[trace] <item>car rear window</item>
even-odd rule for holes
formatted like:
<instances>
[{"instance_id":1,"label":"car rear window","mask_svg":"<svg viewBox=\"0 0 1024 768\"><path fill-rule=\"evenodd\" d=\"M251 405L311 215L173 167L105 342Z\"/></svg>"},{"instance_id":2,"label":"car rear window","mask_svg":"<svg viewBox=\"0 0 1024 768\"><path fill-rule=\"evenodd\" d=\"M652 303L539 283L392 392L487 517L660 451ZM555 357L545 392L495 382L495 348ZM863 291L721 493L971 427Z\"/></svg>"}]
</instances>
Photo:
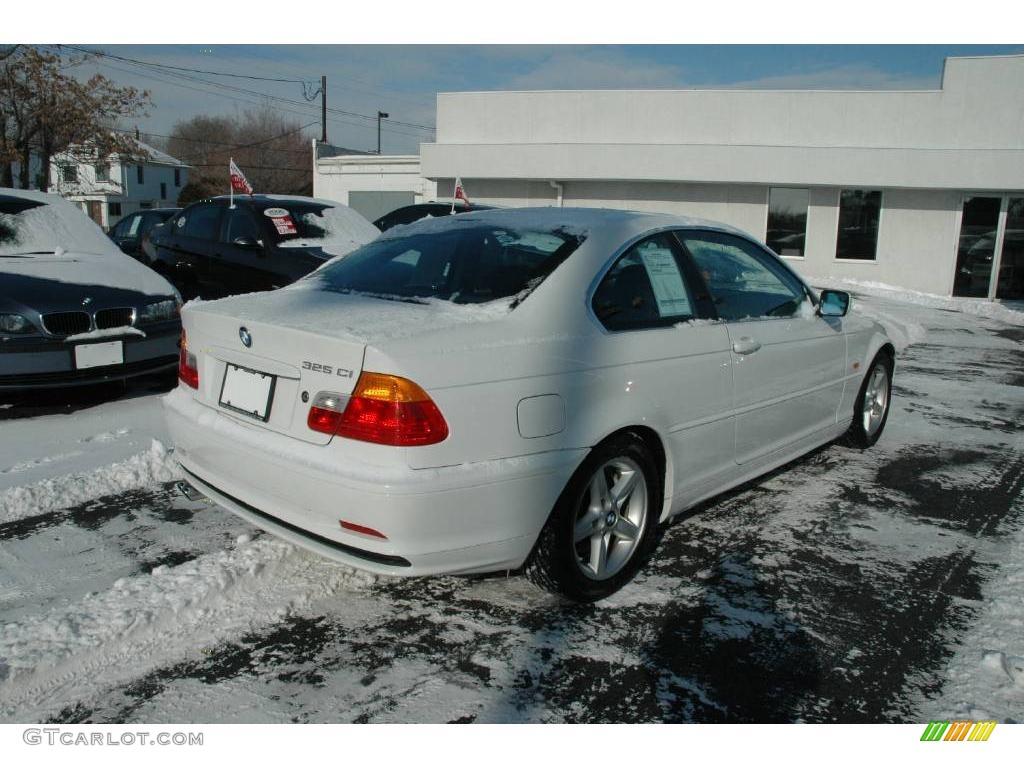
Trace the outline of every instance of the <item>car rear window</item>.
<instances>
[{"instance_id":1,"label":"car rear window","mask_svg":"<svg viewBox=\"0 0 1024 768\"><path fill-rule=\"evenodd\" d=\"M574 251L579 247L584 237L559 230L518 230L502 227L480 226L376 240L315 272L306 279L317 282L322 290L366 293L397 299L440 299L459 304L473 304L514 297L518 303Z\"/></svg>"}]
</instances>

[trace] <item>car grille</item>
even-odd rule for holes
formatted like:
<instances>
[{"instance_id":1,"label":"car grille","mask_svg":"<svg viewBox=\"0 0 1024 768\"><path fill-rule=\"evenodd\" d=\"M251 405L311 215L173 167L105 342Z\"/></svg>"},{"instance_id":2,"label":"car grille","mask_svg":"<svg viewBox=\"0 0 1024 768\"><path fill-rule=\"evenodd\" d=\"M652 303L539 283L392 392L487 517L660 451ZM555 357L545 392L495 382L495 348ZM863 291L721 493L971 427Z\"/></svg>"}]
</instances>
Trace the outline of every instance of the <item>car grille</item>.
<instances>
[{"instance_id":1,"label":"car grille","mask_svg":"<svg viewBox=\"0 0 1024 768\"><path fill-rule=\"evenodd\" d=\"M134 315L134 309L129 307L127 308L103 309L96 312L95 317L97 329L106 329L133 325Z\"/></svg>"},{"instance_id":2,"label":"car grille","mask_svg":"<svg viewBox=\"0 0 1024 768\"><path fill-rule=\"evenodd\" d=\"M78 311L62 312L50 313L42 315L43 325L47 332L53 335L64 336L88 332L91 326L89 315L85 312Z\"/></svg>"}]
</instances>

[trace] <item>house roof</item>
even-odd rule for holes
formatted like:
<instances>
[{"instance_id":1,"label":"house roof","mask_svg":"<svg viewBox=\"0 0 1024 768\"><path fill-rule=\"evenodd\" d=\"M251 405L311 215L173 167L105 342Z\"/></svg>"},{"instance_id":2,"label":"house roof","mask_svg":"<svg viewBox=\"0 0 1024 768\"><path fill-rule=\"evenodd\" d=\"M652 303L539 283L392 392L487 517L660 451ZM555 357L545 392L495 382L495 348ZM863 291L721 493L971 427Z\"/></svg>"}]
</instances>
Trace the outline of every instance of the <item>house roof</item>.
<instances>
[{"instance_id":1,"label":"house roof","mask_svg":"<svg viewBox=\"0 0 1024 768\"><path fill-rule=\"evenodd\" d=\"M137 139L133 139L143 153L147 155L147 162L158 164L175 166L180 167L189 167L186 163Z\"/></svg>"}]
</instances>

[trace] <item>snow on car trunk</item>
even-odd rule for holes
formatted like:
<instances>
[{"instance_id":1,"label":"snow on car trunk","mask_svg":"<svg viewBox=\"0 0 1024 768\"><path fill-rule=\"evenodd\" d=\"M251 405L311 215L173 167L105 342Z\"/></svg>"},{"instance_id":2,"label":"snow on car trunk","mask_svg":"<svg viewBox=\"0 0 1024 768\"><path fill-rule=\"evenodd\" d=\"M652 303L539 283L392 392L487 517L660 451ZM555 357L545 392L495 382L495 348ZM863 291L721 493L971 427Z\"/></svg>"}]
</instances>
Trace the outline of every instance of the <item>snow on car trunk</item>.
<instances>
[{"instance_id":1,"label":"snow on car trunk","mask_svg":"<svg viewBox=\"0 0 1024 768\"><path fill-rule=\"evenodd\" d=\"M361 373L367 346L393 339L437 331L463 324L501 318L509 312L509 300L479 305L458 305L445 301L405 301L355 294L320 291L314 283L303 283L273 292L243 295L212 302L192 302L182 310L188 351L196 355L199 372L199 401L250 423L315 444L328 444L332 436L311 430L307 424L309 409L320 392L346 396L352 393ZM268 375L254 380L246 372Z\"/></svg>"}]
</instances>

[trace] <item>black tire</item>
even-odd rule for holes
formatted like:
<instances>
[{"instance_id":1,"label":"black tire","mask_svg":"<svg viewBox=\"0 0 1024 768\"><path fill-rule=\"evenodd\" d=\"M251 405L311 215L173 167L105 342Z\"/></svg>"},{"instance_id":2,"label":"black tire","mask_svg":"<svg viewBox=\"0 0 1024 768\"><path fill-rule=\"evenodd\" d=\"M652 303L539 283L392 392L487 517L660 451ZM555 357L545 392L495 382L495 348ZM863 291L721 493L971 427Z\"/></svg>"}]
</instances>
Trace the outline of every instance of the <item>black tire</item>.
<instances>
[{"instance_id":1,"label":"black tire","mask_svg":"<svg viewBox=\"0 0 1024 768\"><path fill-rule=\"evenodd\" d=\"M868 368L859 390L850 427L845 437L845 442L850 446L864 449L872 447L877 442L885 428L891 407L892 382L894 366L894 360L892 354L887 350L882 350L876 356ZM877 427L872 431L868 431L863 418L866 396L869 384L879 368L883 369L886 379L886 395L884 409Z\"/></svg>"},{"instance_id":2,"label":"black tire","mask_svg":"<svg viewBox=\"0 0 1024 768\"><path fill-rule=\"evenodd\" d=\"M663 480L653 453L639 435L627 432L613 437L596 447L576 471L559 498L525 566L525 575L541 588L579 602L594 602L613 594L630 581L647 560L657 543L658 525L663 503ZM646 506L641 525L633 525L640 532L631 540L618 540L615 525L607 528L611 543L606 546L606 561L611 559L613 551L624 542L635 541L635 545L627 553L616 571L603 579L587 572L587 565L581 563L577 548L587 549L589 541L576 543L574 535L581 514L597 514L593 523L595 531L606 524L601 516L608 513L594 513L591 507L591 484L600 469L605 478L606 466L616 462L639 468L646 493ZM632 491L624 496L622 508L635 505L632 494L641 492L639 480Z\"/></svg>"}]
</instances>

